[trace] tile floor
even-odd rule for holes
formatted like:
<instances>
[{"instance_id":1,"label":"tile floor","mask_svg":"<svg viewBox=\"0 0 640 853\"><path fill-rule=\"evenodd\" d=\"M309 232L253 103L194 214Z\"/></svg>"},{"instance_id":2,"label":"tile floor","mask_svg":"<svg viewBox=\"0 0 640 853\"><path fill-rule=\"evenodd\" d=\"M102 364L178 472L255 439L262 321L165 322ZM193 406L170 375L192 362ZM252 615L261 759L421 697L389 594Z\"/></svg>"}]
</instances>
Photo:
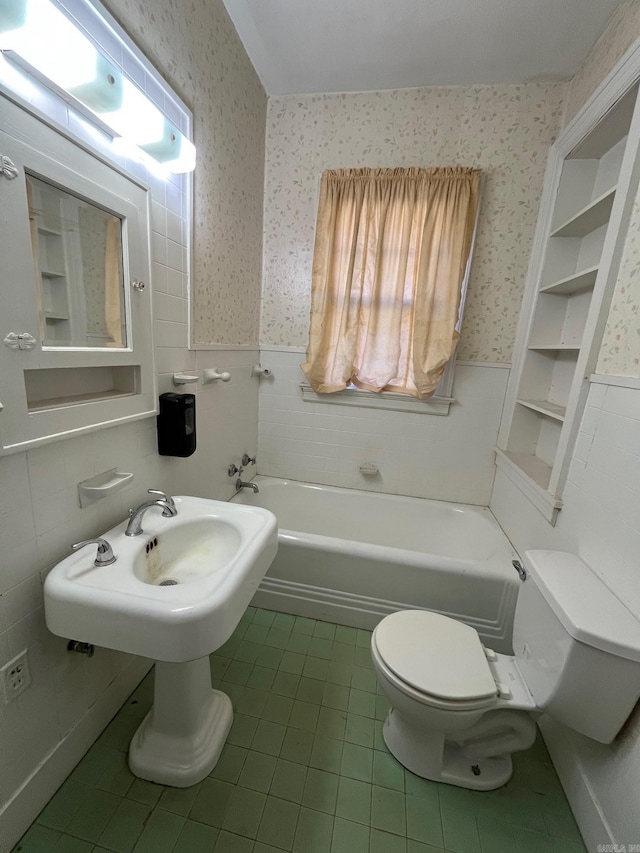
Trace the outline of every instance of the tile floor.
<instances>
[{"instance_id":1,"label":"tile floor","mask_svg":"<svg viewBox=\"0 0 640 853\"><path fill-rule=\"evenodd\" d=\"M279 853L439 853L585 853L579 832L541 739L529 752L516 754L514 778L501 790L481 794L427 781L404 770L386 750L382 737L382 723L388 707L377 690L369 652L370 632L249 607L232 638L210 659L214 684L231 696L235 711L234 724L218 765L204 782L187 789L167 788L137 779L128 770L126 756L129 740L152 701L152 674L145 679L15 847L13 853L105 853Z\"/></svg>"}]
</instances>

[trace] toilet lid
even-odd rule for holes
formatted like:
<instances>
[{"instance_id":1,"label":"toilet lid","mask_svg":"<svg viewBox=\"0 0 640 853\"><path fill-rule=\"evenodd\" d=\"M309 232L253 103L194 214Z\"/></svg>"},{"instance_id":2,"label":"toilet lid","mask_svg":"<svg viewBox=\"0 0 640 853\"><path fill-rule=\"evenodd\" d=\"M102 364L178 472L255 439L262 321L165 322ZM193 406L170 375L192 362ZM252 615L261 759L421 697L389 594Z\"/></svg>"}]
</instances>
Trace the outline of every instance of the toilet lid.
<instances>
[{"instance_id":1,"label":"toilet lid","mask_svg":"<svg viewBox=\"0 0 640 853\"><path fill-rule=\"evenodd\" d=\"M377 649L383 661L394 674L420 692L451 701L465 701L488 698L497 694L497 689L478 634L475 629L460 622L433 612L416 610L396 612L384 618L375 629L375 640Z\"/></svg>"}]
</instances>

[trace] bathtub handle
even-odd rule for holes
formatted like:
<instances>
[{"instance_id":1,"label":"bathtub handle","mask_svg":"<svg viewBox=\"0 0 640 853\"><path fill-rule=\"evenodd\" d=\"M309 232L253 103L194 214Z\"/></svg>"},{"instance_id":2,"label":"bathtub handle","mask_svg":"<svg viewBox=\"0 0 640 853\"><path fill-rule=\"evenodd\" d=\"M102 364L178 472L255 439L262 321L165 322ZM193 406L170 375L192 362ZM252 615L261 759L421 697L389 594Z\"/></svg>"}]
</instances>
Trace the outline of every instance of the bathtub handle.
<instances>
[{"instance_id":1,"label":"bathtub handle","mask_svg":"<svg viewBox=\"0 0 640 853\"><path fill-rule=\"evenodd\" d=\"M520 561L513 559L512 564L518 573L520 580L524 582L527 578L527 574L526 570L522 565Z\"/></svg>"}]
</instances>

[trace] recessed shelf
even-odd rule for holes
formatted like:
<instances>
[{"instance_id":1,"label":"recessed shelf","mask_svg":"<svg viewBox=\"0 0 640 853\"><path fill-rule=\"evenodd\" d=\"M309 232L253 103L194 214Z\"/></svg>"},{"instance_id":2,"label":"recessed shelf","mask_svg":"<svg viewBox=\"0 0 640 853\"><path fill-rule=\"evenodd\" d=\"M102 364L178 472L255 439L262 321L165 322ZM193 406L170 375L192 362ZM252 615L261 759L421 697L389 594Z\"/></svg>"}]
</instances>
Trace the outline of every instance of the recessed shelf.
<instances>
[{"instance_id":1,"label":"recessed shelf","mask_svg":"<svg viewBox=\"0 0 640 853\"><path fill-rule=\"evenodd\" d=\"M638 92L638 86L634 85L609 111L606 116L578 145L569 155L568 159L599 159L624 138L628 134L634 110Z\"/></svg>"},{"instance_id":2,"label":"recessed shelf","mask_svg":"<svg viewBox=\"0 0 640 853\"><path fill-rule=\"evenodd\" d=\"M570 295L586 291L594 287L599 267L594 266L573 274L546 285L540 287L540 293L549 293L553 295Z\"/></svg>"},{"instance_id":3,"label":"recessed shelf","mask_svg":"<svg viewBox=\"0 0 640 853\"><path fill-rule=\"evenodd\" d=\"M37 229L40 234L47 236L62 236L62 231L59 229L52 228L48 226L42 225L38 225Z\"/></svg>"},{"instance_id":4,"label":"recessed shelf","mask_svg":"<svg viewBox=\"0 0 640 853\"><path fill-rule=\"evenodd\" d=\"M139 368L135 365L108 366L29 369L24 371L27 408L30 413L42 411L89 402L97 402L137 394L139 386Z\"/></svg>"},{"instance_id":5,"label":"recessed shelf","mask_svg":"<svg viewBox=\"0 0 640 853\"><path fill-rule=\"evenodd\" d=\"M516 402L520 405L549 418L562 422L564 421L566 413L566 407L544 400L532 400L518 399Z\"/></svg>"},{"instance_id":6,"label":"recessed shelf","mask_svg":"<svg viewBox=\"0 0 640 853\"><path fill-rule=\"evenodd\" d=\"M616 191L616 186L608 190L591 202L562 224L551 232L550 237L583 237L600 227L608 223Z\"/></svg>"},{"instance_id":7,"label":"recessed shelf","mask_svg":"<svg viewBox=\"0 0 640 853\"><path fill-rule=\"evenodd\" d=\"M553 344L545 344L535 345L533 344L528 346L529 350L544 352L579 352L581 348L577 345Z\"/></svg>"},{"instance_id":8,"label":"recessed shelf","mask_svg":"<svg viewBox=\"0 0 640 853\"><path fill-rule=\"evenodd\" d=\"M543 489L548 489L551 472L551 467L545 462L532 454L521 452L505 451L505 456L509 459L516 465L539 486Z\"/></svg>"},{"instance_id":9,"label":"recessed shelf","mask_svg":"<svg viewBox=\"0 0 640 853\"><path fill-rule=\"evenodd\" d=\"M97 402L126 396L130 396L136 392L132 391L108 390L100 392L90 392L39 400L28 403L28 410L30 413L43 411L90 402Z\"/></svg>"}]
</instances>

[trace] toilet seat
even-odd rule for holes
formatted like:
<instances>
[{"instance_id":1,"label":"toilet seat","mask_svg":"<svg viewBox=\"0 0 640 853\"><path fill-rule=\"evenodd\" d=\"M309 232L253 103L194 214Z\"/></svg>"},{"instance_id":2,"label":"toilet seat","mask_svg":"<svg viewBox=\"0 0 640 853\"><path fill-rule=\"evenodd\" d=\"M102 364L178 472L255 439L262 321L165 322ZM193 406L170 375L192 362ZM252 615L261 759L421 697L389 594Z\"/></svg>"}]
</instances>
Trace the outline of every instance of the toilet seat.
<instances>
[{"instance_id":1,"label":"toilet seat","mask_svg":"<svg viewBox=\"0 0 640 853\"><path fill-rule=\"evenodd\" d=\"M398 611L384 618L375 629L372 640L378 658L388 672L400 681L399 687L424 703L441 708L464 710L489 706L496 701L498 690L477 631L467 625L432 611Z\"/></svg>"},{"instance_id":2,"label":"toilet seat","mask_svg":"<svg viewBox=\"0 0 640 853\"><path fill-rule=\"evenodd\" d=\"M404 681L391 670L381 658L374 640L372 640L372 655L379 670L394 686L408 697L423 705L443 711L452 712L488 710L497 705L498 698L496 694L487 699L466 702L462 701L447 701L417 690Z\"/></svg>"}]
</instances>

